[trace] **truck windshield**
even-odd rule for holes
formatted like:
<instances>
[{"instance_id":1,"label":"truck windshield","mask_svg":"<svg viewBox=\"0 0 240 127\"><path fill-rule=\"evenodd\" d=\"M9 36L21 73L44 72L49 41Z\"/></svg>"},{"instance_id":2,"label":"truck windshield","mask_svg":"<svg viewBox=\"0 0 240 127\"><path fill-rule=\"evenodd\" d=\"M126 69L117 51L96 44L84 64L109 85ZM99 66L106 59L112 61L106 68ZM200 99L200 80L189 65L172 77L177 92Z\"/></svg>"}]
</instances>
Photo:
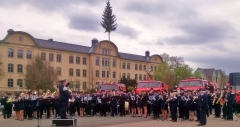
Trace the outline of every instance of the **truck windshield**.
<instances>
[{"instance_id":1,"label":"truck windshield","mask_svg":"<svg viewBox=\"0 0 240 127\"><path fill-rule=\"evenodd\" d=\"M100 85L101 88L99 89L104 90L117 90L117 86L115 85L107 84L103 84L105 85Z\"/></svg>"},{"instance_id":2,"label":"truck windshield","mask_svg":"<svg viewBox=\"0 0 240 127\"><path fill-rule=\"evenodd\" d=\"M179 87L183 87L192 86L202 86L202 84L203 86L202 81L182 81L179 83Z\"/></svg>"},{"instance_id":3,"label":"truck windshield","mask_svg":"<svg viewBox=\"0 0 240 127\"><path fill-rule=\"evenodd\" d=\"M141 82L137 84L137 88L159 88L160 86L160 82Z\"/></svg>"}]
</instances>

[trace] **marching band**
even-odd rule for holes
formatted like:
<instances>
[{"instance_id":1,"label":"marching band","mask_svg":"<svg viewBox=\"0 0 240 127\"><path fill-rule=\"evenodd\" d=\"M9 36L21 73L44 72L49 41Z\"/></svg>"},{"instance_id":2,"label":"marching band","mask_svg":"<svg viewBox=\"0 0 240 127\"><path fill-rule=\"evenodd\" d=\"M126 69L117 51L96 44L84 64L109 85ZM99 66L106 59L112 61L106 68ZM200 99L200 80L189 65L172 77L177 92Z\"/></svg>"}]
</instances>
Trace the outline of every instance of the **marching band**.
<instances>
[{"instance_id":1,"label":"marching band","mask_svg":"<svg viewBox=\"0 0 240 127\"><path fill-rule=\"evenodd\" d=\"M198 90L194 91L188 90L181 90L179 94L176 89L172 90L169 94L166 90L160 91L143 91L139 94L137 94L133 91L125 94L123 91L101 91L94 93L85 93L77 91L69 91L71 97L69 99L67 113L69 117L74 118L78 115L80 117L89 117L98 115L101 117L105 117L108 115L114 117L119 115L123 117L127 114L131 114L132 117L143 117L145 118L150 116L154 119L168 120L170 116L172 122L177 122L177 117L185 121L200 121L200 126L205 125L207 121L203 118L212 114L212 107L214 108L215 118L221 118L221 113L223 119L229 120L233 120L233 108L235 103L240 104L239 92L235 95L231 91L231 87L221 90L217 88L213 94L209 89L203 90ZM3 94L1 99L2 111L4 119L12 117L17 120L21 121L25 119L30 120L34 118L41 118L42 120L43 116L50 119L53 113L55 118L60 118L59 93L47 90L45 93L39 93L35 91L31 91L26 93L22 92L16 95L12 95L7 92ZM236 106L235 110L239 110ZM16 113L12 113L13 110Z\"/></svg>"}]
</instances>

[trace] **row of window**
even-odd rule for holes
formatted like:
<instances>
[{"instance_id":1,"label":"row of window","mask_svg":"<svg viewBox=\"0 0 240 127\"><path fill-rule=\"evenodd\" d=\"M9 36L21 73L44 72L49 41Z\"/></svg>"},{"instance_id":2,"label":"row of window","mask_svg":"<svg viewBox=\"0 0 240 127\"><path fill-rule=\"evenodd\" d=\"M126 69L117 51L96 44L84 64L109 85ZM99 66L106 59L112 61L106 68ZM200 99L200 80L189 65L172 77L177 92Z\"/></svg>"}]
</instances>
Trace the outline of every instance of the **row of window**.
<instances>
[{"instance_id":1,"label":"row of window","mask_svg":"<svg viewBox=\"0 0 240 127\"><path fill-rule=\"evenodd\" d=\"M79 89L86 89L87 87L87 82L84 81L81 86L80 81L76 81L75 83L75 85L72 81L71 84L74 84L69 86L71 88L72 88L75 87L73 88ZM83 88L81 88L81 87L82 87Z\"/></svg>"},{"instance_id":2,"label":"row of window","mask_svg":"<svg viewBox=\"0 0 240 127\"><path fill-rule=\"evenodd\" d=\"M8 83L7 83L9 88L12 88L14 85L14 80L11 78L8 79ZM17 79L17 86L22 87L23 87L23 80L21 79Z\"/></svg>"},{"instance_id":3,"label":"row of window","mask_svg":"<svg viewBox=\"0 0 240 127\"><path fill-rule=\"evenodd\" d=\"M146 80L147 79L146 75L138 74L140 75L136 74L135 75L135 79L138 80ZM120 72L119 76L120 80L122 77L126 77L127 79L131 79L130 74L131 73L127 73L127 77L125 73L122 73L122 76Z\"/></svg>"},{"instance_id":4,"label":"row of window","mask_svg":"<svg viewBox=\"0 0 240 127\"><path fill-rule=\"evenodd\" d=\"M10 63L8 65L8 72L13 73L14 71L14 64ZM17 72L19 73L23 73L23 65L22 64L18 64L17 67Z\"/></svg>"},{"instance_id":5,"label":"row of window","mask_svg":"<svg viewBox=\"0 0 240 127\"><path fill-rule=\"evenodd\" d=\"M24 54L23 51L24 50L18 49L17 52L17 58L22 59L23 59ZM13 58L14 56L14 49L9 48L8 51L8 56L9 58ZM28 59L32 59L32 51L27 50L26 53L26 58Z\"/></svg>"}]
</instances>

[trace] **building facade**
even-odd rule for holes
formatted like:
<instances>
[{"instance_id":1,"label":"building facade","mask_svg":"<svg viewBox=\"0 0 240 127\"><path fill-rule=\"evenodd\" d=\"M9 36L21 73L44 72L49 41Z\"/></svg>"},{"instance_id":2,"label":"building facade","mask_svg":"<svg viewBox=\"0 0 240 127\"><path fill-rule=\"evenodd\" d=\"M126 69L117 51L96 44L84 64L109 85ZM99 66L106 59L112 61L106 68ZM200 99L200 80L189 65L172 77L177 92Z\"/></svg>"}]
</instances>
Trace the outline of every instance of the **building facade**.
<instances>
[{"instance_id":1,"label":"building facade","mask_svg":"<svg viewBox=\"0 0 240 127\"><path fill-rule=\"evenodd\" d=\"M22 31L16 31L9 29L6 36L0 43L0 54L3 64L6 75L0 82L0 91L13 91L24 90L24 74L29 63L36 55L40 55L43 61L49 61L52 67L54 67L59 75L59 79L69 79L69 78L73 81L73 85L74 89L82 90L91 88L95 88L99 83L104 82L109 82L109 75L112 82L117 82L124 76L128 78L139 80L146 80L147 76L146 72L150 67L154 72L159 64L162 63L162 59L160 55L150 55L150 51L146 51L143 56L126 53L122 53L118 51L118 47L112 42L106 41L99 41L96 39L92 39L90 47L54 41L53 39L43 40L45 39L38 39L27 33ZM109 64L110 66L110 75L109 73Z\"/></svg>"}]
</instances>

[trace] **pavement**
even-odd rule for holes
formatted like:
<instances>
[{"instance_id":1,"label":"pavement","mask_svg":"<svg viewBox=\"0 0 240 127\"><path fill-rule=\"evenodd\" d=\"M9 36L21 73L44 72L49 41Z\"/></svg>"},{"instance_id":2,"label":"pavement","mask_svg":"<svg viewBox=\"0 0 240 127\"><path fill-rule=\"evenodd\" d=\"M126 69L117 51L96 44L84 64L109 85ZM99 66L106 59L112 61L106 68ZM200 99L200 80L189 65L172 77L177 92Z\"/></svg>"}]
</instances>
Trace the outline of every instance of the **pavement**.
<instances>
[{"instance_id":1,"label":"pavement","mask_svg":"<svg viewBox=\"0 0 240 127\"><path fill-rule=\"evenodd\" d=\"M142 118L136 117L137 118L130 117L130 115L125 116L127 117L100 117L96 116L92 117L77 117L77 127L135 127L133 126L140 127L157 127L161 126L166 127L181 127L179 126L186 127L192 127L196 126L199 122L182 121L178 120L178 122L171 122L169 117L169 121L154 120L150 119L150 117L146 118ZM38 125L38 121L37 119L31 120L26 120L22 121L11 119L3 119L3 116L0 116L0 127L37 127ZM207 125L205 126L214 127L239 127L240 125L240 119L238 119L235 115L233 121L223 121L225 120L219 118L215 118L214 119L212 115L207 119ZM52 127L52 119L43 119L39 120L39 126L42 127Z\"/></svg>"}]
</instances>

